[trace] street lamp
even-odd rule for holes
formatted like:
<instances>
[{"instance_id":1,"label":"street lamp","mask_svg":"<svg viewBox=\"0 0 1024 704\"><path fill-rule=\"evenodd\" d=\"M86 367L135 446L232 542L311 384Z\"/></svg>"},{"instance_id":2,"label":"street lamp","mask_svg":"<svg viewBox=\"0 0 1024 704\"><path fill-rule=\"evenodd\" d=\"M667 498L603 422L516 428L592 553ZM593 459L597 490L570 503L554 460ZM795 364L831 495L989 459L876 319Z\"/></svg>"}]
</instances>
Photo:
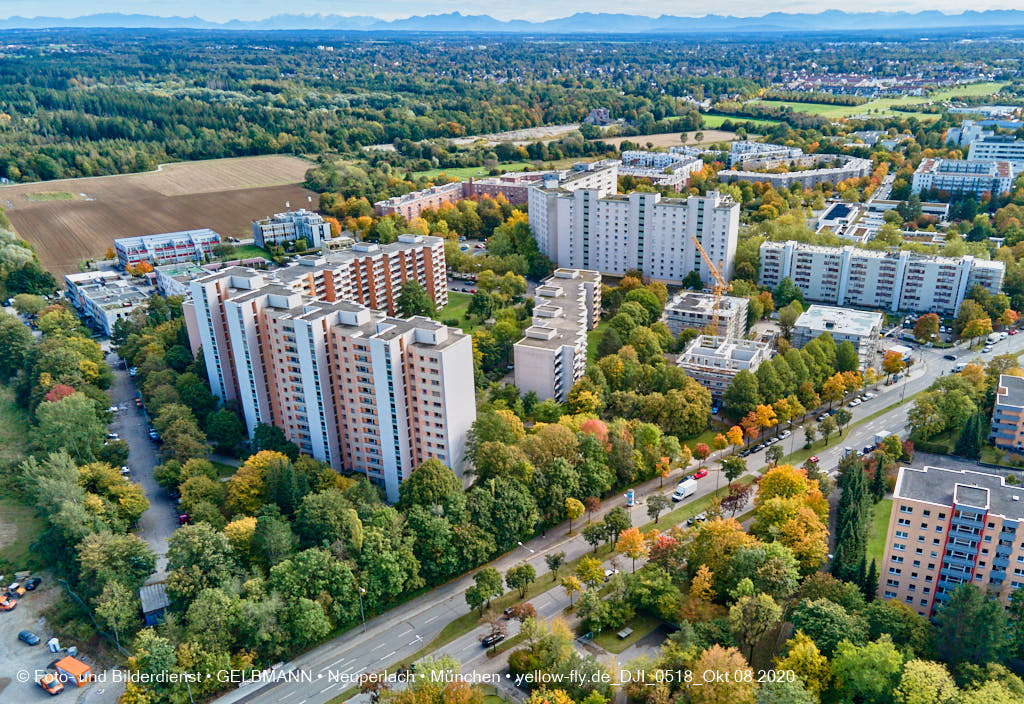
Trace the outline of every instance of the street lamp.
<instances>
[{"instance_id":1,"label":"street lamp","mask_svg":"<svg viewBox=\"0 0 1024 704\"><path fill-rule=\"evenodd\" d=\"M362 621L362 632L365 633L366 629L365 612L364 612L362 596L367 591L361 587L358 587L359 600L361 617Z\"/></svg>"}]
</instances>

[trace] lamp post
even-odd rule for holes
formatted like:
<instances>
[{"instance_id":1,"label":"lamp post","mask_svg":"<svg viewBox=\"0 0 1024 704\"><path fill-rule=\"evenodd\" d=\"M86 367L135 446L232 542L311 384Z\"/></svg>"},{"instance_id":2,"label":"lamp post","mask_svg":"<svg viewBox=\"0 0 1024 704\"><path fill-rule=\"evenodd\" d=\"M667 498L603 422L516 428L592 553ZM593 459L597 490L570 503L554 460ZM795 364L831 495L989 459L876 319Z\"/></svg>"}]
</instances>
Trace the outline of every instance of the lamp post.
<instances>
[{"instance_id":1,"label":"lamp post","mask_svg":"<svg viewBox=\"0 0 1024 704\"><path fill-rule=\"evenodd\" d=\"M358 587L359 600L361 617L362 621L362 633L365 633L366 629L365 613L364 610L362 596L366 590L361 587Z\"/></svg>"}]
</instances>

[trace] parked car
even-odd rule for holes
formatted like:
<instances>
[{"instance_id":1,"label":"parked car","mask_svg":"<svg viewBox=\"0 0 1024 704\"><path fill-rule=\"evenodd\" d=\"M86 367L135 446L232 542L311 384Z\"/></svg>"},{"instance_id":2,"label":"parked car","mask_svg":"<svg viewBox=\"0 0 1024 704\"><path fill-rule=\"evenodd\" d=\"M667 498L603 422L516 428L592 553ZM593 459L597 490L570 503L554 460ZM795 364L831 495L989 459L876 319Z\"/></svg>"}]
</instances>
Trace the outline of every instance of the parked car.
<instances>
[{"instance_id":1,"label":"parked car","mask_svg":"<svg viewBox=\"0 0 1024 704\"><path fill-rule=\"evenodd\" d=\"M875 446L870 445L863 447L863 452L865 455L870 453L874 451L875 447Z\"/></svg>"},{"instance_id":2,"label":"parked car","mask_svg":"<svg viewBox=\"0 0 1024 704\"><path fill-rule=\"evenodd\" d=\"M875 398L876 394L872 392L865 392L863 396L869 399Z\"/></svg>"},{"instance_id":3,"label":"parked car","mask_svg":"<svg viewBox=\"0 0 1024 704\"><path fill-rule=\"evenodd\" d=\"M21 630L18 635L19 640L31 646L35 646L40 642L40 638L35 634L28 630Z\"/></svg>"},{"instance_id":4,"label":"parked car","mask_svg":"<svg viewBox=\"0 0 1024 704\"><path fill-rule=\"evenodd\" d=\"M37 680L37 683L48 695L55 696L63 692L64 686L58 673L54 672L47 672Z\"/></svg>"},{"instance_id":5,"label":"parked car","mask_svg":"<svg viewBox=\"0 0 1024 704\"><path fill-rule=\"evenodd\" d=\"M1013 329L1008 331L1008 335L1013 336L1017 334L1018 334L1019 331L1015 329Z\"/></svg>"},{"instance_id":6,"label":"parked car","mask_svg":"<svg viewBox=\"0 0 1024 704\"><path fill-rule=\"evenodd\" d=\"M34 591L38 587L41 582L41 577L30 577L25 583L25 589L28 591Z\"/></svg>"},{"instance_id":7,"label":"parked car","mask_svg":"<svg viewBox=\"0 0 1024 704\"><path fill-rule=\"evenodd\" d=\"M121 466L120 473L121 471L122 476L126 476L124 477L130 476L131 472L130 468L127 466Z\"/></svg>"},{"instance_id":8,"label":"parked car","mask_svg":"<svg viewBox=\"0 0 1024 704\"><path fill-rule=\"evenodd\" d=\"M706 513L700 513L686 520L686 526L689 527L699 523L705 522L707 519Z\"/></svg>"},{"instance_id":9,"label":"parked car","mask_svg":"<svg viewBox=\"0 0 1024 704\"><path fill-rule=\"evenodd\" d=\"M943 359L949 361L954 361L958 358L955 355L951 354L947 354L943 356Z\"/></svg>"},{"instance_id":10,"label":"parked car","mask_svg":"<svg viewBox=\"0 0 1024 704\"><path fill-rule=\"evenodd\" d=\"M0 611L10 611L14 609L17 605L17 601L13 598L7 595L8 594L0 595Z\"/></svg>"},{"instance_id":11,"label":"parked car","mask_svg":"<svg viewBox=\"0 0 1024 704\"><path fill-rule=\"evenodd\" d=\"M492 647L505 639L507 635L500 633L494 633L484 637L481 641L483 647L487 648Z\"/></svg>"},{"instance_id":12,"label":"parked car","mask_svg":"<svg viewBox=\"0 0 1024 704\"><path fill-rule=\"evenodd\" d=\"M119 434L115 433L108 433L106 437L107 440L115 441L120 439Z\"/></svg>"},{"instance_id":13,"label":"parked car","mask_svg":"<svg viewBox=\"0 0 1024 704\"><path fill-rule=\"evenodd\" d=\"M619 570L616 568L611 568L604 570L604 581L607 582L615 575L619 573Z\"/></svg>"},{"instance_id":14,"label":"parked car","mask_svg":"<svg viewBox=\"0 0 1024 704\"><path fill-rule=\"evenodd\" d=\"M190 518L189 514L183 514L185 513L177 515L177 520L179 525L185 525L190 523Z\"/></svg>"},{"instance_id":15,"label":"parked car","mask_svg":"<svg viewBox=\"0 0 1024 704\"><path fill-rule=\"evenodd\" d=\"M982 352L985 353L991 352L993 349L993 345L991 344L986 344L983 348Z\"/></svg>"},{"instance_id":16,"label":"parked car","mask_svg":"<svg viewBox=\"0 0 1024 704\"><path fill-rule=\"evenodd\" d=\"M788 429L784 429L778 436L780 440L784 440L792 435L792 432Z\"/></svg>"},{"instance_id":17,"label":"parked car","mask_svg":"<svg viewBox=\"0 0 1024 704\"><path fill-rule=\"evenodd\" d=\"M118 406L114 405L112 405L108 408L108 412L113 413L117 413L119 410Z\"/></svg>"},{"instance_id":18,"label":"parked car","mask_svg":"<svg viewBox=\"0 0 1024 704\"><path fill-rule=\"evenodd\" d=\"M848 405L851 407L856 407L862 404L863 402L858 398L854 398Z\"/></svg>"},{"instance_id":19,"label":"parked car","mask_svg":"<svg viewBox=\"0 0 1024 704\"><path fill-rule=\"evenodd\" d=\"M18 598L24 595L27 590L24 585L18 582L14 582L7 587L7 594L14 598Z\"/></svg>"},{"instance_id":20,"label":"parked car","mask_svg":"<svg viewBox=\"0 0 1024 704\"><path fill-rule=\"evenodd\" d=\"M700 468L690 476L695 479L698 479L707 476L708 472L707 468Z\"/></svg>"},{"instance_id":21,"label":"parked car","mask_svg":"<svg viewBox=\"0 0 1024 704\"><path fill-rule=\"evenodd\" d=\"M132 366L129 370L129 374L133 377L137 375L138 371L137 367Z\"/></svg>"}]
</instances>

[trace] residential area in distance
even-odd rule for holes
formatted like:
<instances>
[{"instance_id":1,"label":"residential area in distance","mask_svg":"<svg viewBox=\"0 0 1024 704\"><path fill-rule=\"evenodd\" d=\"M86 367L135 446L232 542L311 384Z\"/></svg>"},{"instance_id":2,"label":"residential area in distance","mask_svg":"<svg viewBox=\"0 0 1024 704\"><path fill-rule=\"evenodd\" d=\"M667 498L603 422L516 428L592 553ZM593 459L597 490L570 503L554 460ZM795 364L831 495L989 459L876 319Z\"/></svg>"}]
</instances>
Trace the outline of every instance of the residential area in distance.
<instances>
[{"instance_id":1,"label":"residential area in distance","mask_svg":"<svg viewBox=\"0 0 1024 704\"><path fill-rule=\"evenodd\" d=\"M189 7L178 17L119 14L132 4L113 0L61 17L7 17L0 72L0 470L0 703L67 699L87 704L1024 704L1024 223L1024 12L983 8L957 15L928 10L794 14L795 5L694 18L611 15L612 6L561 19L529 4L498 20L439 0L422 17L250 16L251 7Z\"/></svg>"}]
</instances>

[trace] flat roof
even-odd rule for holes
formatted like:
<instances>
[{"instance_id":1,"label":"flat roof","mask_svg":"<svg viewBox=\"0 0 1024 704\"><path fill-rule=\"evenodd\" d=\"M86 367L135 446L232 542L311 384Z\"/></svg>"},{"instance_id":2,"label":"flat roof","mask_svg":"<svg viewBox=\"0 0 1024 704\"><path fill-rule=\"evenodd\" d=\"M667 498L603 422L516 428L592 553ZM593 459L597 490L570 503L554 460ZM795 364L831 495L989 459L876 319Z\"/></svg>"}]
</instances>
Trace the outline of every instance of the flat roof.
<instances>
[{"instance_id":1,"label":"flat roof","mask_svg":"<svg viewBox=\"0 0 1024 704\"><path fill-rule=\"evenodd\" d=\"M835 333L852 336L864 337L876 335L884 319L882 313L857 310L848 308L812 305L801 314L795 324L796 328L805 327L815 331Z\"/></svg>"},{"instance_id":2,"label":"flat roof","mask_svg":"<svg viewBox=\"0 0 1024 704\"><path fill-rule=\"evenodd\" d=\"M894 492L895 497L950 507L956 503L984 510L1012 521L1024 521L1024 487L1006 484L1006 477L978 470L957 470L931 466L920 468L901 467Z\"/></svg>"},{"instance_id":3,"label":"flat roof","mask_svg":"<svg viewBox=\"0 0 1024 704\"><path fill-rule=\"evenodd\" d=\"M999 378L997 389L997 404L1005 406L1024 407L1024 378L1013 375L1001 374Z\"/></svg>"}]
</instances>

